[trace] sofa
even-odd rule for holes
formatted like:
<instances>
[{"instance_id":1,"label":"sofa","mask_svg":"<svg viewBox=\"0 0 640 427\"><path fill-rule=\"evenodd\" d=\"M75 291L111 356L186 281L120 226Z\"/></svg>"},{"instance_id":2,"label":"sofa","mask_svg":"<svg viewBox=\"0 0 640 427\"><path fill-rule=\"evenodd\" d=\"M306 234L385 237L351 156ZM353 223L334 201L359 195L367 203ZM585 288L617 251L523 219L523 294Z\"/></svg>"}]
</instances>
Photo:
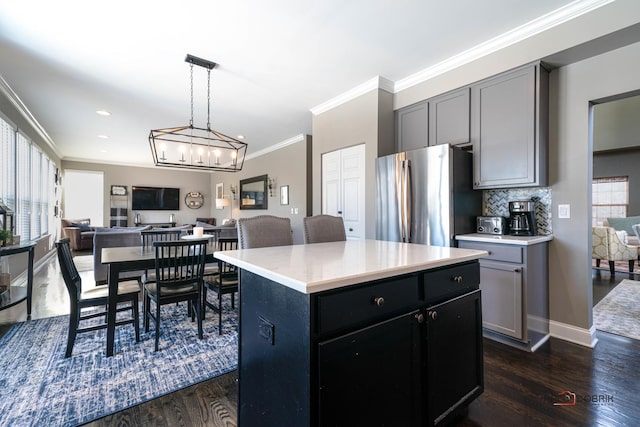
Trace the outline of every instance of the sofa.
<instances>
[{"instance_id":1,"label":"sofa","mask_svg":"<svg viewBox=\"0 0 640 427\"><path fill-rule=\"evenodd\" d=\"M108 266L103 264L101 258L103 248L130 246L141 246L141 231L151 229L151 226L144 226L140 227L129 227L97 228L95 230L93 243L94 277L97 285L105 284L108 280ZM121 274L120 280L124 280L141 277L144 271L134 271Z\"/></svg>"},{"instance_id":2,"label":"sofa","mask_svg":"<svg viewBox=\"0 0 640 427\"><path fill-rule=\"evenodd\" d=\"M65 218L61 218L61 224L63 236L70 239L70 246L72 250L85 250L93 248L93 243L95 228L90 225L90 218L73 219Z\"/></svg>"}]
</instances>

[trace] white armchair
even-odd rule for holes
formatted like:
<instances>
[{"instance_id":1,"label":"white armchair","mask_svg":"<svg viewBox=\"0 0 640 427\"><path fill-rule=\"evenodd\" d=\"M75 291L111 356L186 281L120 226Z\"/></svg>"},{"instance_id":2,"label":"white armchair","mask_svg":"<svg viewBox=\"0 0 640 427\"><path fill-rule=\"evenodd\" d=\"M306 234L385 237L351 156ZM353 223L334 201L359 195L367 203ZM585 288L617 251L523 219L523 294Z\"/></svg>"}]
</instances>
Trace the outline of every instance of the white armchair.
<instances>
[{"instance_id":1,"label":"white armchair","mask_svg":"<svg viewBox=\"0 0 640 427\"><path fill-rule=\"evenodd\" d=\"M600 260L608 260L611 276L615 275L615 261L628 261L629 265L629 272L633 274L634 268L634 263L638 256L638 248L635 246L627 245L621 240L612 227L592 226L592 258L596 259L596 266L600 267Z\"/></svg>"}]
</instances>

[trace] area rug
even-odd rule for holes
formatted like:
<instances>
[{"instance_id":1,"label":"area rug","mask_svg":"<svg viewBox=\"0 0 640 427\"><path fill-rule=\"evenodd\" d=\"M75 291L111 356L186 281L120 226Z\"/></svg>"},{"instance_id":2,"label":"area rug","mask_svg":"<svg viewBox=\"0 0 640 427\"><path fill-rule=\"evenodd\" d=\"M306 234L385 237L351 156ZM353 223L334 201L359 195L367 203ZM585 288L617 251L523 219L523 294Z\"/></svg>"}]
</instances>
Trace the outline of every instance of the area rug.
<instances>
[{"instance_id":1,"label":"area rug","mask_svg":"<svg viewBox=\"0 0 640 427\"><path fill-rule=\"evenodd\" d=\"M640 340L640 282L632 280L625 279L612 289L593 309L593 322L596 329Z\"/></svg>"},{"instance_id":2,"label":"area rug","mask_svg":"<svg viewBox=\"0 0 640 427\"><path fill-rule=\"evenodd\" d=\"M628 261L614 261L614 271L617 273L622 273L629 274L629 270ZM608 261L602 260L599 267L596 266L596 261L594 258L592 261L592 269L603 271L608 273L610 271ZM636 262L634 265L634 275L636 274L640 275L640 262Z\"/></svg>"},{"instance_id":3,"label":"area rug","mask_svg":"<svg viewBox=\"0 0 640 427\"><path fill-rule=\"evenodd\" d=\"M223 335L218 335L217 314L209 310L203 323L205 339L199 340L197 336L197 326L187 317L185 303L163 305L159 352L154 352L154 332L146 333L141 327L141 341L136 344L133 326L129 325L116 327L115 352L113 357L106 358L106 330L78 334L71 358L64 358L68 328L68 315L15 324L0 341L0 426L76 426L226 373L237 368L237 310L233 310L225 297L223 324Z\"/></svg>"},{"instance_id":4,"label":"area rug","mask_svg":"<svg viewBox=\"0 0 640 427\"><path fill-rule=\"evenodd\" d=\"M94 260L93 255L79 255L72 257L75 264L76 268L78 272L90 271L94 269L93 260Z\"/></svg>"}]
</instances>

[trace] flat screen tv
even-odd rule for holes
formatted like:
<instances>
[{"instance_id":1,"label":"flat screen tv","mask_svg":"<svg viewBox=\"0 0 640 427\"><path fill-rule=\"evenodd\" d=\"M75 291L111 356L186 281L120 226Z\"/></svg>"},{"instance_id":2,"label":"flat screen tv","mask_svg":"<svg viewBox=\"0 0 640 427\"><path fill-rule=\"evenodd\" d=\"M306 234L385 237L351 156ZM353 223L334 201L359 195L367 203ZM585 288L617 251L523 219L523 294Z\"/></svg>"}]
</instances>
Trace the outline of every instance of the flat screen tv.
<instances>
[{"instance_id":1,"label":"flat screen tv","mask_svg":"<svg viewBox=\"0 0 640 427\"><path fill-rule=\"evenodd\" d=\"M152 187L132 186L132 210L136 211L141 210L179 210L179 201L180 199L179 188L166 188Z\"/></svg>"}]
</instances>

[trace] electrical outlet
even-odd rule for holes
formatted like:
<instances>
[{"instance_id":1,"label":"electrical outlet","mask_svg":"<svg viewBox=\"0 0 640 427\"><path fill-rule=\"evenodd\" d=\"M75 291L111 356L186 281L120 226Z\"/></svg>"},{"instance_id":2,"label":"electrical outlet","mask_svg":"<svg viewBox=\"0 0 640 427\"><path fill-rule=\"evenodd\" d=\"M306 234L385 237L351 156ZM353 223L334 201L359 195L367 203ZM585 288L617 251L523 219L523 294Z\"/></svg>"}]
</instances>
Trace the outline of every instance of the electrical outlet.
<instances>
[{"instance_id":1,"label":"electrical outlet","mask_svg":"<svg viewBox=\"0 0 640 427\"><path fill-rule=\"evenodd\" d=\"M570 217L570 205L568 204L559 204L558 207L558 218L561 219L569 219Z\"/></svg>"}]
</instances>

